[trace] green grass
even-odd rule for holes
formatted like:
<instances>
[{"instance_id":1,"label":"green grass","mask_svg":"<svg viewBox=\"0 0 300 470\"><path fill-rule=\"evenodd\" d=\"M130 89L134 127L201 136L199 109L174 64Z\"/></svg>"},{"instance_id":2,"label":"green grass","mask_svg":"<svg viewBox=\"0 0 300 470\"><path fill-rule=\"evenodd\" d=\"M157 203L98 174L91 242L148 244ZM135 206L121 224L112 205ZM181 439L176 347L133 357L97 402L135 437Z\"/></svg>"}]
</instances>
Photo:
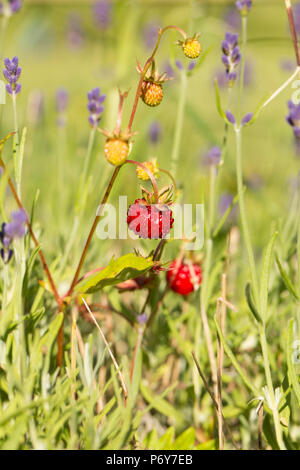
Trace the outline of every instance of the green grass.
<instances>
[{"instance_id":1,"label":"green grass","mask_svg":"<svg viewBox=\"0 0 300 470\"><path fill-rule=\"evenodd\" d=\"M225 349L222 382L223 415L238 448L258 449L259 422L256 411L260 398L264 396L263 449L300 449L299 368L291 358L296 354L300 328L299 241L299 188L292 207L292 181L299 172L299 158L295 153L292 130L285 121L287 102L295 91L289 86L261 114L256 122L243 130L243 168L245 208L258 275L259 303L252 288L250 302L245 293L246 284L251 280L244 236L239 215L225 222L210 246L207 232L203 249L195 253L205 272L201 288L186 299L168 291L156 312L157 303L165 288L165 272L158 273L152 283L146 313L156 315L144 333L135 321L143 306L149 289L120 293L110 280L95 293L85 294L85 299L96 316L120 368L128 393L126 405L120 379L99 333L83 305L80 290L65 310L63 367L59 373L56 362L58 334L62 319L44 274L38 253L27 233L24 246L15 242L15 256L7 266L1 263L0 366L0 449L218 449L218 416L212 400L196 369L192 355L194 350L209 387L213 391L212 371L207 348L203 313L207 316L215 358L221 343ZM206 217L210 210L210 174L201 161L204 151L215 145L222 145L224 123L217 111L213 79L217 69L222 66L220 46L227 28L223 18L225 9L235 2L161 2L119 0L114 2L114 22L105 33L94 26L89 2L39 5L31 1L9 21L3 57L18 55L22 69L22 90L17 100L19 129L27 128L22 181L22 201L29 214L34 203L33 226L60 294L64 294L70 285L93 220L113 170L103 156L104 137L97 131L92 152L87 199L66 264L61 268L76 214L75 204L90 132L86 102L86 92L97 86L107 95L101 128L114 129L118 108L118 88L129 91L124 110L124 129L128 121L139 77L136 71L136 57L143 64L151 52L145 49L142 32L147 23L153 21L163 26L173 23L191 33L201 31L205 58L187 79L187 85L176 181L180 189L180 201L194 204L204 201ZM249 16L247 58L253 67L252 83L243 90L242 115L254 111L259 103L288 79L290 73L279 67L282 59L294 60L293 45L289 36L284 2L256 0ZM130 158L142 162L156 156L161 168L170 169L181 87L175 60L188 64L179 47L173 44L180 37L172 29L163 36L156 61L162 73L168 60L176 72L175 80L164 85L164 99L158 108L151 109L139 103L133 127L135 135ZM158 243L146 240L101 240L94 237L81 274L108 265L112 258L138 251L147 257ZM227 151L217 184L217 202L221 193L237 194L235 132L229 126ZM133 165L123 165L108 202L117 203L118 195L127 195L129 204L141 195ZM80 13L85 40L79 49L72 49L66 39L68 18L71 12ZM56 124L55 93L58 87L65 87L70 93L66 128L58 129ZM218 299L222 296L221 278L227 271L227 299L235 308L227 307L226 332L223 336L215 317ZM3 175L0 181L1 222L7 221L16 205ZM13 130L13 107L8 95L7 104L2 106L1 139ZM44 98L44 113L36 123L32 118L32 96L38 90ZM166 246L161 260L165 263L177 257L181 247L181 241L170 241ZM154 146L149 143L148 128L154 120L162 125L162 139ZM10 140L3 149L2 156L13 179L12 144ZM136 271L123 264L117 275L135 277ZM225 449L233 449L235 445L224 425ZM234 89L230 108L237 116L238 92ZM170 184L165 174L160 176L159 185ZM226 109L226 90L221 90L222 106ZM271 408L280 390L281 396L275 411ZM213 229L222 217L217 208ZM217 328L222 339L218 346Z\"/></svg>"}]
</instances>

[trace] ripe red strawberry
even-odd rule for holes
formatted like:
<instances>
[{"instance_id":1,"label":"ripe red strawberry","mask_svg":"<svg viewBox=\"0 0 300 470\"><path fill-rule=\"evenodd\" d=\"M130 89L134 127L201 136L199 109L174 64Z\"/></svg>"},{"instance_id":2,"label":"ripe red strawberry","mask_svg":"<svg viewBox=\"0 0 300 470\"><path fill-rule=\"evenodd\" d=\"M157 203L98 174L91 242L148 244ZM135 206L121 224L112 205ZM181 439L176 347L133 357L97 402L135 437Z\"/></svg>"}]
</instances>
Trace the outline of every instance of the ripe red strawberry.
<instances>
[{"instance_id":1,"label":"ripe red strawberry","mask_svg":"<svg viewBox=\"0 0 300 470\"><path fill-rule=\"evenodd\" d=\"M165 238L172 228L174 221L172 216L172 212L166 204L150 204L144 199L137 199L129 208L127 214L127 224L132 231L141 238L157 239Z\"/></svg>"},{"instance_id":2,"label":"ripe red strawberry","mask_svg":"<svg viewBox=\"0 0 300 470\"><path fill-rule=\"evenodd\" d=\"M188 295L192 292L201 284L202 278L202 271L199 265L194 264L189 265L182 262L178 265L178 263L175 259L171 264L167 272L166 277L168 283L171 289L175 292L184 296Z\"/></svg>"},{"instance_id":3,"label":"ripe red strawberry","mask_svg":"<svg viewBox=\"0 0 300 470\"><path fill-rule=\"evenodd\" d=\"M161 102L163 97L163 93L162 84L144 80L142 84L141 95L141 97L145 104L152 107L158 106Z\"/></svg>"}]
</instances>

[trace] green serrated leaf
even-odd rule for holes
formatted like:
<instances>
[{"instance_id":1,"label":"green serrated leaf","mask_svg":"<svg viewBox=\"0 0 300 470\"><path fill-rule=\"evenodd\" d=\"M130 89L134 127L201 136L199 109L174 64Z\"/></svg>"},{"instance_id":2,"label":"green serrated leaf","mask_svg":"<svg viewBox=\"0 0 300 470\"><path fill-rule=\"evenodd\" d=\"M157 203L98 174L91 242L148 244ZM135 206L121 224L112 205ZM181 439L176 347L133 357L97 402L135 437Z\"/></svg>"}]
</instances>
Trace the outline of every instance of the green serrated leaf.
<instances>
[{"instance_id":1,"label":"green serrated leaf","mask_svg":"<svg viewBox=\"0 0 300 470\"><path fill-rule=\"evenodd\" d=\"M145 273L152 268L154 264L152 258L144 258L140 256L136 256L135 254L128 254L116 259L112 259L106 268L92 275L78 283L74 291L77 293L89 293L97 291L107 286L112 286L127 280L136 278L136 277Z\"/></svg>"}]
</instances>

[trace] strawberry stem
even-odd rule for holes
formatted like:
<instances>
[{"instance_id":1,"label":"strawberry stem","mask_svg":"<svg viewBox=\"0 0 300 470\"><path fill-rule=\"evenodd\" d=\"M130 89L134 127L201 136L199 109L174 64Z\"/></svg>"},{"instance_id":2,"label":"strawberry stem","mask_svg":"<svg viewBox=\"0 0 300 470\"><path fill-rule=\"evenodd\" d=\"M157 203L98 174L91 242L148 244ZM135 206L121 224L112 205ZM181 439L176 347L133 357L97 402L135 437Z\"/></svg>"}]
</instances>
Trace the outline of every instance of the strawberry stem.
<instances>
[{"instance_id":1,"label":"strawberry stem","mask_svg":"<svg viewBox=\"0 0 300 470\"><path fill-rule=\"evenodd\" d=\"M128 125L127 132L130 134L137 107L145 75L153 61L156 53L158 49L162 35L169 29L176 29L186 40L187 36L186 33L180 28L173 25L169 25L160 30L159 28L157 41L153 51L151 55L147 60L145 64L143 69L142 69L140 78L136 93L134 102Z\"/></svg>"},{"instance_id":2,"label":"strawberry stem","mask_svg":"<svg viewBox=\"0 0 300 470\"><path fill-rule=\"evenodd\" d=\"M155 202L155 204L159 204L159 199L158 188L156 180L153 174L146 166L139 162L132 160L126 160L125 164L126 163L128 163L133 164L142 168L148 175L151 180L152 185L153 187Z\"/></svg>"},{"instance_id":3,"label":"strawberry stem","mask_svg":"<svg viewBox=\"0 0 300 470\"><path fill-rule=\"evenodd\" d=\"M298 44L296 31L293 13L290 0L285 0L285 2L288 18L292 39L294 46L297 64L299 67L300 65L300 57L299 46Z\"/></svg>"},{"instance_id":4,"label":"strawberry stem","mask_svg":"<svg viewBox=\"0 0 300 470\"><path fill-rule=\"evenodd\" d=\"M103 198L99 209L97 213L91 228L87 239L77 268L71 284L69 289L67 293L63 298L70 296L73 292L75 286L78 280L82 266L85 260L89 246L93 237L95 231L103 210L104 205L107 201L111 191L114 183L120 170L121 166L116 167L112 176L109 183Z\"/></svg>"}]
</instances>

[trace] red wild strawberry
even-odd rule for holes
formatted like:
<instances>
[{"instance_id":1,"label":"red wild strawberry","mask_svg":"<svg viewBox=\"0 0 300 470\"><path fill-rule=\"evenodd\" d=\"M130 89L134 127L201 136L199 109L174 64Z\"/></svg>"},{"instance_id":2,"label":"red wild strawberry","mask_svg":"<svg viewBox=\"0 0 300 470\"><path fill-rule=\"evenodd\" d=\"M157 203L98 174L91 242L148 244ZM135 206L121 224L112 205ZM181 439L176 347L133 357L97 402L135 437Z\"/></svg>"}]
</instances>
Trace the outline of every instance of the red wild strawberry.
<instances>
[{"instance_id":1,"label":"red wild strawberry","mask_svg":"<svg viewBox=\"0 0 300 470\"><path fill-rule=\"evenodd\" d=\"M174 220L172 216L172 212L166 204L150 204L144 199L137 199L129 208L127 214L127 224L132 231L141 238L158 239L166 238L173 226Z\"/></svg>"},{"instance_id":2,"label":"red wild strawberry","mask_svg":"<svg viewBox=\"0 0 300 470\"><path fill-rule=\"evenodd\" d=\"M171 263L171 264L167 272L166 277L168 283L171 289L175 292L184 296L185 296L197 289L200 284L202 280L202 271L199 265L195 264L186 264L182 262L178 265L178 261L176 260Z\"/></svg>"}]
</instances>

